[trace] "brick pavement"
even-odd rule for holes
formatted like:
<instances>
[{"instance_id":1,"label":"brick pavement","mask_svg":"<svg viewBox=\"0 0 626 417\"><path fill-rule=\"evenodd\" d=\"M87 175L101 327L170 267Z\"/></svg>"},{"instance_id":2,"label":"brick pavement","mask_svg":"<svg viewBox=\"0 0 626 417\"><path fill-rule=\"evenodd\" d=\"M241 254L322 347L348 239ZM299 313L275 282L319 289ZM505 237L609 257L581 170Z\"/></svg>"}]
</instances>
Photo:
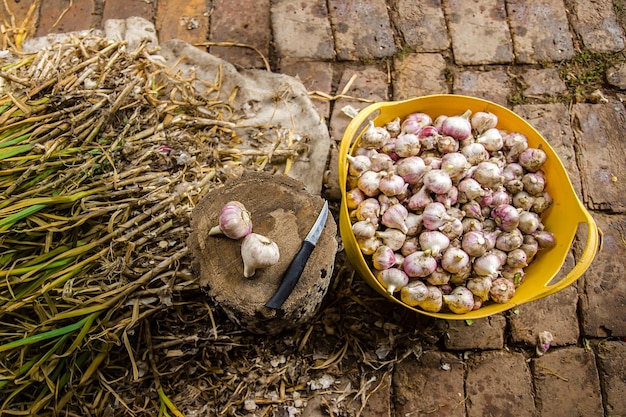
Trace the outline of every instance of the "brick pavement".
<instances>
[{"instance_id":1,"label":"brick pavement","mask_svg":"<svg viewBox=\"0 0 626 417\"><path fill-rule=\"evenodd\" d=\"M160 41L178 37L193 43L213 43L209 50L243 68L261 68L265 65L259 54L267 56L274 70L298 76L308 88L333 96L340 93L372 100L398 99L433 93L460 93L486 98L510 107L531 121L557 149L578 192L604 232L604 248L586 274L571 288L501 315L476 321L471 325L462 321L437 321L445 335L438 346L417 357L411 355L396 365L391 381L381 385L374 398L385 398L363 409L363 416L443 415L448 416L626 416L624 365L626 357L626 287L624 263L626 227L624 125L626 111L619 98L625 95L615 86L607 103L590 101L567 108L553 100L567 88L556 67L561 61L574 58L583 48L590 53L607 53L624 50L625 37L610 0L585 1L581 0L431 0L420 2L393 0L291 2L278 0L232 2L223 0L179 2L172 0L76 0L64 15L60 12L71 4L66 0L45 0L27 26L31 35L102 27L104 19L139 15L155 23ZM362 108L367 103L342 97L334 102L318 102L321 115L327 120L332 137L338 140L349 119L339 110L347 104ZM533 355L537 334L545 329L555 334L554 348L540 358ZM10 2L11 17L22 22L32 1ZM610 74L620 87L619 73L626 75L626 68L620 66ZM578 242L567 262L570 268L583 243ZM223 42L245 43L257 49L226 46ZM329 184L329 198L337 198L337 185ZM0 17L8 15L0 2ZM519 105L520 93L526 102ZM343 92L349 80L354 82Z\"/></svg>"}]
</instances>

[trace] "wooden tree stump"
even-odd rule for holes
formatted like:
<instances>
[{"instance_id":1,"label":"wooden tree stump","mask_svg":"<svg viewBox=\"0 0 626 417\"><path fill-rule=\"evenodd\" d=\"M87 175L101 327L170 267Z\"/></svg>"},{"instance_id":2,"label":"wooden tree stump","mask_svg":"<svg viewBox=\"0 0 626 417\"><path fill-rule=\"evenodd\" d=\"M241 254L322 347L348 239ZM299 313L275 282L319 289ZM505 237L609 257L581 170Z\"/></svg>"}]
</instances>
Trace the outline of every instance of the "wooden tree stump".
<instances>
[{"instance_id":1,"label":"wooden tree stump","mask_svg":"<svg viewBox=\"0 0 626 417\"><path fill-rule=\"evenodd\" d=\"M262 173L249 173L238 179L229 181L223 186L208 193L193 210L191 220L192 232L188 239L193 269L199 279L199 283L232 320L253 333L275 334L305 322L315 314L328 288L332 275L337 247L337 227L332 214L328 216L325 227L296 287L280 309L271 309L264 306L276 291L288 267L316 219L324 203L323 199L305 191L304 184L284 175L273 175ZM233 240L221 235L208 236L209 229L219 223L218 218L222 207L230 201L240 201L251 214L253 232L266 236L277 243L280 253L280 261L269 268L258 269L253 277L245 278L243 274L243 263L240 252L241 240Z\"/></svg>"}]
</instances>

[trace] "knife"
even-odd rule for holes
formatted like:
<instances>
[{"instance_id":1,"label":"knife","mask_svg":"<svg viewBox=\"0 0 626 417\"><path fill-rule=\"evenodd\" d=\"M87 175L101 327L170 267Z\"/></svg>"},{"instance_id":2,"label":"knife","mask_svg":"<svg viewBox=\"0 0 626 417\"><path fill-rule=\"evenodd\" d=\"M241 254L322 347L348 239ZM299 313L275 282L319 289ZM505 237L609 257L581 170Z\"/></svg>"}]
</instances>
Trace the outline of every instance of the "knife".
<instances>
[{"instance_id":1,"label":"knife","mask_svg":"<svg viewBox=\"0 0 626 417\"><path fill-rule=\"evenodd\" d=\"M272 297L264 306L274 309L280 308L292 292L300 277L311 254L314 249L319 238L324 228L328 214L328 202L326 201L322 209L310 231L304 240L300 249L288 268L279 287L276 292Z\"/></svg>"}]
</instances>

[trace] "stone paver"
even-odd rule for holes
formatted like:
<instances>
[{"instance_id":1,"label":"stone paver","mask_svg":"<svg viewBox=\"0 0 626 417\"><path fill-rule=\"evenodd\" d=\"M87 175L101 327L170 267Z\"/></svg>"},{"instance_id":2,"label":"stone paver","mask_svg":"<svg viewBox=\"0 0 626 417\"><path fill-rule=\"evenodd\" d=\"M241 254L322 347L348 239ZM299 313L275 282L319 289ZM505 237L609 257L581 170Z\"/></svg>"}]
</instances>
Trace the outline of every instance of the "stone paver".
<instances>
[{"instance_id":1,"label":"stone paver","mask_svg":"<svg viewBox=\"0 0 626 417\"><path fill-rule=\"evenodd\" d=\"M392 19L399 31L405 43L416 52L435 52L442 51L448 48L450 44L445 18L443 12L441 0L414 1L410 0L389 0Z\"/></svg>"},{"instance_id":2,"label":"stone paver","mask_svg":"<svg viewBox=\"0 0 626 417\"><path fill-rule=\"evenodd\" d=\"M333 63L322 61L305 61L289 59L285 58L280 60L279 67L281 73L287 74L298 78L303 84L309 92L320 92L332 96ZM330 101L321 96L312 96L312 100L322 117L326 118L330 118Z\"/></svg>"},{"instance_id":3,"label":"stone paver","mask_svg":"<svg viewBox=\"0 0 626 417\"><path fill-rule=\"evenodd\" d=\"M35 36L43 36L49 33L64 33L89 29L97 26L97 19L95 15L95 2L91 0L69 3L65 0L50 0L41 3L39 11L39 22Z\"/></svg>"},{"instance_id":4,"label":"stone paver","mask_svg":"<svg viewBox=\"0 0 626 417\"><path fill-rule=\"evenodd\" d=\"M529 63L550 62L574 58L575 53L573 42L570 32L565 7L562 0L507 0L507 10L511 28L516 60L519 63Z\"/></svg>"},{"instance_id":5,"label":"stone paver","mask_svg":"<svg viewBox=\"0 0 626 417\"><path fill-rule=\"evenodd\" d=\"M354 415L359 415L363 417L391 417L392 415L391 391L392 383L392 376L391 372L387 372L372 382L373 387L377 387L372 393L364 407L361 409L362 405L361 401L356 401L352 411Z\"/></svg>"},{"instance_id":6,"label":"stone paver","mask_svg":"<svg viewBox=\"0 0 626 417\"><path fill-rule=\"evenodd\" d=\"M603 341L598 344L595 350L604 398L605 398L605 416L626 416L626 397L624 394L626 391L626 340L620 341Z\"/></svg>"},{"instance_id":7,"label":"stone paver","mask_svg":"<svg viewBox=\"0 0 626 417\"><path fill-rule=\"evenodd\" d=\"M396 51L391 24L384 0L365 0L357 2L350 2L343 0L328 0L330 16L335 38L335 46L338 59L345 60L371 59L392 56Z\"/></svg>"},{"instance_id":8,"label":"stone paver","mask_svg":"<svg viewBox=\"0 0 626 417\"><path fill-rule=\"evenodd\" d=\"M626 111L622 103L616 102L605 104L575 104L572 109L573 127L579 152L578 157L578 162L581 174L585 203L591 208L616 212L626 212L625 186L626 170L623 163L626 159L626 149L623 144L626 133L626 127L623 122L626 118Z\"/></svg>"},{"instance_id":9,"label":"stone paver","mask_svg":"<svg viewBox=\"0 0 626 417\"><path fill-rule=\"evenodd\" d=\"M156 12L156 2L151 1L133 0L106 0L104 4L102 20L105 21L109 19L125 19L131 17L142 17L153 23ZM169 18L178 19L178 16L171 17Z\"/></svg>"},{"instance_id":10,"label":"stone paver","mask_svg":"<svg viewBox=\"0 0 626 417\"><path fill-rule=\"evenodd\" d=\"M246 68L263 68L265 64L260 52L266 59L269 57L271 36L270 19L270 0L244 0L235 2L228 0L213 0L213 6L211 16L209 41L244 44L256 48L258 52L251 48L236 46L211 46L209 52L233 64Z\"/></svg>"},{"instance_id":11,"label":"stone paver","mask_svg":"<svg viewBox=\"0 0 626 417\"><path fill-rule=\"evenodd\" d=\"M327 7L325 0L317 0L297 3L290 0L280 0L271 3L271 15L274 41L279 57L306 58L321 60L334 58L334 45Z\"/></svg>"},{"instance_id":12,"label":"stone paver","mask_svg":"<svg viewBox=\"0 0 626 417\"><path fill-rule=\"evenodd\" d=\"M607 81L612 85L624 90L626 89L626 64L618 64L608 69L606 73Z\"/></svg>"},{"instance_id":13,"label":"stone paver","mask_svg":"<svg viewBox=\"0 0 626 417\"><path fill-rule=\"evenodd\" d=\"M536 413L532 389L531 376L526 359L522 354L498 350L481 352L471 357L468 361L468 369L466 379L467 411L467 417L535 417Z\"/></svg>"},{"instance_id":14,"label":"stone paver","mask_svg":"<svg viewBox=\"0 0 626 417\"><path fill-rule=\"evenodd\" d=\"M594 217L603 234L603 250L597 254L592 264L583 277L583 290L581 294L582 314L581 321L584 335L589 337L626 336L626 279L626 265L623 261L626 257L626 245L623 240L626 235L626 215L610 215L595 213Z\"/></svg>"},{"instance_id":15,"label":"stone paver","mask_svg":"<svg viewBox=\"0 0 626 417\"><path fill-rule=\"evenodd\" d=\"M348 96L361 98L373 101L384 101L388 100L388 95L387 74L376 66L364 66L361 70L348 69L343 72L338 88L337 94L343 91L353 77L356 76L353 81L350 88L344 93ZM335 102L331 116L330 123L330 130L331 138L336 141L340 141L347 126L352 119L342 112L342 108L349 105L357 109L362 109L372 103L349 98L341 98Z\"/></svg>"},{"instance_id":16,"label":"stone paver","mask_svg":"<svg viewBox=\"0 0 626 417\"><path fill-rule=\"evenodd\" d=\"M418 360L412 355L396 365L393 375L393 389L395 397L395 416L419 416L423 415L431 417L465 417L464 392L463 380L464 376L464 367L462 362L452 354L435 351L425 351Z\"/></svg>"},{"instance_id":17,"label":"stone paver","mask_svg":"<svg viewBox=\"0 0 626 417\"><path fill-rule=\"evenodd\" d=\"M508 74L503 70L479 71L468 70L457 72L454 77L453 88L453 94L466 95L486 99L502 105L506 105L508 101L508 96L511 91Z\"/></svg>"},{"instance_id":18,"label":"stone paver","mask_svg":"<svg viewBox=\"0 0 626 417\"><path fill-rule=\"evenodd\" d=\"M537 345L537 336L544 331L549 331L554 337L552 346L560 346L576 344L579 336L579 325L577 317L577 306L578 296L576 287L570 286L561 291L539 300L522 305L516 308L517 313L511 314L509 318L511 337L511 342L515 344L523 344L530 347Z\"/></svg>"},{"instance_id":19,"label":"stone paver","mask_svg":"<svg viewBox=\"0 0 626 417\"><path fill-rule=\"evenodd\" d=\"M614 9L614 2L610 0L595 0L591 2L584 0L572 0L570 8L572 12L572 25L581 38L584 45L592 52L615 52L623 50L625 45L624 32L617 21Z\"/></svg>"},{"instance_id":20,"label":"stone paver","mask_svg":"<svg viewBox=\"0 0 626 417\"><path fill-rule=\"evenodd\" d=\"M414 53L394 60L395 73L393 79L393 98L396 100L402 100L419 96L434 94L445 94L449 92L448 86L446 82L446 64L445 60L441 54L431 53Z\"/></svg>"},{"instance_id":21,"label":"stone paver","mask_svg":"<svg viewBox=\"0 0 626 417\"><path fill-rule=\"evenodd\" d=\"M555 68L539 69L532 69L532 68L525 71L521 76L525 86L524 91L524 96L531 98L540 98L544 95L551 96L555 96L563 93L567 91L567 87L563 80L560 78L558 70Z\"/></svg>"},{"instance_id":22,"label":"stone paver","mask_svg":"<svg viewBox=\"0 0 626 417\"><path fill-rule=\"evenodd\" d=\"M209 11L204 0L191 0L183 2L157 2L156 28L162 41L170 39L179 39L192 44L196 44L206 42L209 31Z\"/></svg>"},{"instance_id":23,"label":"stone paver","mask_svg":"<svg viewBox=\"0 0 626 417\"><path fill-rule=\"evenodd\" d=\"M504 335L506 324L506 319L502 314L492 316L467 322L464 320L447 320L448 327L444 341L445 349L456 350L461 350L480 349L484 350L495 349L502 349L504 345Z\"/></svg>"},{"instance_id":24,"label":"stone paver","mask_svg":"<svg viewBox=\"0 0 626 417\"><path fill-rule=\"evenodd\" d=\"M513 51L506 13L504 0L480 0L473 2L469 2L461 0L442 0L447 19L455 62L461 65L498 64L513 62ZM480 38L480 42L475 41Z\"/></svg>"},{"instance_id":25,"label":"stone paver","mask_svg":"<svg viewBox=\"0 0 626 417\"><path fill-rule=\"evenodd\" d=\"M566 106L561 103L554 103L552 104L535 104L513 106L513 111L522 117L532 125L554 149L568 173L571 182L578 196L582 199L582 189L579 169L577 163L574 133L570 124L570 115Z\"/></svg>"},{"instance_id":26,"label":"stone paver","mask_svg":"<svg viewBox=\"0 0 626 417\"><path fill-rule=\"evenodd\" d=\"M604 416L598 375L593 351L587 351L582 348L573 346L550 351L542 357L532 360L532 370L536 393L536 402L540 417ZM565 402L563 398L573 399Z\"/></svg>"}]
</instances>

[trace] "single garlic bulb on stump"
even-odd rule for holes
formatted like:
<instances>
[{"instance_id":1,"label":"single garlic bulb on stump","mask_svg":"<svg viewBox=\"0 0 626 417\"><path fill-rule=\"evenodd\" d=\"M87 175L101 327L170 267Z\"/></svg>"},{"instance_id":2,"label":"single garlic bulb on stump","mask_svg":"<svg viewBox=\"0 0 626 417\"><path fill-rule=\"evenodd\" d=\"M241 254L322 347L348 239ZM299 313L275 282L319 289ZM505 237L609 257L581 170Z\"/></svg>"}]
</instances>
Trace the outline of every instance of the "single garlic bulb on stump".
<instances>
[{"instance_id":1,"label":"single garlic bulb on stump","mask_svg":"<svg viewBox=\"0 0 626 417\"><path fill-rule=\"evenodd\" d=\"M209 191L193 210L191 218L191 233L187 240L193 271L197 277L199 285L228 316L232 320L251 332L262 334L273 334L302 325L314 316L323 299L331 280L337 248L337 228L333 216L329 215L324 229L295 288L279 310L264 307L279 286L287 269L316 219L324 203L323 198L307 193L302 182L280 174L254 173L250 172L238 179L230 179L221 187ZM211 235L207 232L218 223L223 206L232 201L239 201L249 212L254 231L246 237L238 240L230 239L221 234ZM275 253L276 248L280 258L275 262L266 252ZM271 240L277 246L263 244L264 238Z\"/></svg>"}]
</instances>

